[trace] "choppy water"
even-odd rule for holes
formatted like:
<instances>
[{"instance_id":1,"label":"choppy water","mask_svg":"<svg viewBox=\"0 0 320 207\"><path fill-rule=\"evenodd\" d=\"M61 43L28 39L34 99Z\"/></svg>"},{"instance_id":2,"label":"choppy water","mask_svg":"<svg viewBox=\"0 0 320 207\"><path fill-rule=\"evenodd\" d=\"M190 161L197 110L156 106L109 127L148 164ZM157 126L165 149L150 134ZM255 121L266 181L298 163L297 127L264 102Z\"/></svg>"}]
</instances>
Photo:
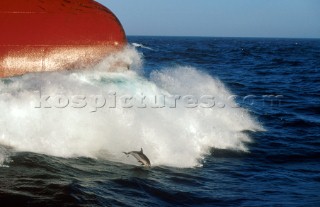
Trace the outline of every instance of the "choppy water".
<instances>
[{"instance_id":1,"label":"choppy water","mask_svg":"<svg viewBox=\"0 0 320 207\"><path fill-rule=\"evenodd\" d=\"M292 39L198 38L168 37L130 37L129 41L136 49L130 48L119 54L107 58L99 65L88 71L41 74L32 74L0 81L0 165L0 206L194 206L319 206L320 170L320 117L319 113L320 47L320 40ZM141 146L153 164L151 168L140 167L133 158L127 158L122 151L140 150ZM107 73L108 68L114 67L119 59L131 65L131 72L119 66L119 73ZM203 102L195 107L182 98L190 97ZM79 107L79 96L86 97L85 106ZM203 96L213 97L213 107L204 107L210 103ZM127 97L132 97L127 104L120 101ZM175 104L173 96L182 96ZM39 97L49 96L48 103Z\"/></svg>"}]
</instances>

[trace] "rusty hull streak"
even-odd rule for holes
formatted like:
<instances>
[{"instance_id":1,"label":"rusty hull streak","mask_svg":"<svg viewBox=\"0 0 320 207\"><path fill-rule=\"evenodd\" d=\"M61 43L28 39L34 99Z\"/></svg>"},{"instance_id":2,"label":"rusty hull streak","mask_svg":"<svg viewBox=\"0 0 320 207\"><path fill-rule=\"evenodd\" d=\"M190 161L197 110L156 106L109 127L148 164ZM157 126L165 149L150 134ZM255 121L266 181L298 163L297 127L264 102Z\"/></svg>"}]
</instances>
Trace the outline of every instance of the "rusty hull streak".
<instances>
[{"instance_id":1,"label":"rusty hull streak","mask_svg":"<svg viewBox=\"0 0 320 207\"><path fill-rule=\"evenodd\" d=\"M109 53L115 52L119 49L115 47L105 46L80 46L76 47L72 46L62 46L54 48L47 49L47 47L42 46L36 47L27 47L21 50L17 49L17 50L12 49L8 51L8 55L0 59L0 68L6 68L6 70L0 70L0 77L7 77L24 74L28 72L46 72L63 70L82 69L86 69L96 64L104 58Z\"/></svg>"}]
</instances>

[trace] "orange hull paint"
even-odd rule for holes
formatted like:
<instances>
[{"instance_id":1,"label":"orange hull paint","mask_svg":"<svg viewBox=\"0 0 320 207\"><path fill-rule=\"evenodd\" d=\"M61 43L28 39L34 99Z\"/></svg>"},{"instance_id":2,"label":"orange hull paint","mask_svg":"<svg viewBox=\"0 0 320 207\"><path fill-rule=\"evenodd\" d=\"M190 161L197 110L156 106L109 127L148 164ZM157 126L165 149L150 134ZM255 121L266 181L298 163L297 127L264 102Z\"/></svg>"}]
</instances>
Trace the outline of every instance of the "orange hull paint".
<instances>
[{"instance_id":1,"label":"orange hull paint","mask_svg":"<svg viewBox=\"0 0 320 207\"><path fill-rule=\"evenodd\" d=\"M1 0L0 3L0 77L5 77L24 74L30 72L52 71L83 68L95 64L107 55L124 47L126 43L126 38L125 33L120 23L114 14L108 9L93 0Z\"/></svg>"}]
</instances>

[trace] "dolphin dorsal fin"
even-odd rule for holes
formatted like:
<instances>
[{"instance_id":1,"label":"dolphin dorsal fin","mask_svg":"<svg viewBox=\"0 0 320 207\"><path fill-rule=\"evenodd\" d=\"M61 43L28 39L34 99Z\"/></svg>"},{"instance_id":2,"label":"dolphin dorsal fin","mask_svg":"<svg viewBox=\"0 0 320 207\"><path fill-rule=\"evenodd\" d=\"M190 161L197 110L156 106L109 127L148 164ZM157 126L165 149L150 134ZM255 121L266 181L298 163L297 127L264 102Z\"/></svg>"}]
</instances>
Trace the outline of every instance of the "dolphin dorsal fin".
<instances>
[{"instance_id":1,"label":"dolphin dorsal fin","mask_svg":"<svg viewBox=\"0 0 320 207\"><path fill-rule=\"evenodd\" d=\"M142 147L140 152L143 153L143 150Z\"/></svg>"}]
</instances>

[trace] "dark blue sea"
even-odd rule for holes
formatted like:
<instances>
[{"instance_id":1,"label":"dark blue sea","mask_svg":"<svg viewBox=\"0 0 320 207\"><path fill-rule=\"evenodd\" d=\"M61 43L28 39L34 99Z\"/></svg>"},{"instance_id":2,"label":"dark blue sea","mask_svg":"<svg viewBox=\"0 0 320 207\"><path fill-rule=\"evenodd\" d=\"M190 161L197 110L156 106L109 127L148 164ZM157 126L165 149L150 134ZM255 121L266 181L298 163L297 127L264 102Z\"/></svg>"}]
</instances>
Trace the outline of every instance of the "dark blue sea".
<instances>
[{"instance_id":1,"label":"dark blue sea","mask_svg":"<svg viewBox=\"0 0 320 207\"><path fill-rule=\"evenodd\" d=\"M30 74L0 80L0 206L207 206L287 206L316 207L320 205L320 39L215 38L195 37L155 37L129 36L130 46L123 53L108 57L92 69L75 71ZM126 157L122 152L141 150L150 158L151 168L142 166L132 157ZM73 98L77 95L94 98L95 102L89 102L81 107ZM130 65L130 71L121 70L109 72L120 61ZM128 103L137 97L144 97L145 103ZM176 101L176 105L172 105L173 96L185 97ZM163 106L161 100L168 97L169 105ZM101 104L102 97L108 97L107 105ZM58 98L42 99L39 94ZM113 106L115 98L123 104ZM79 105L72 108L71 103Z\"/></svg>"}]
</instances>

